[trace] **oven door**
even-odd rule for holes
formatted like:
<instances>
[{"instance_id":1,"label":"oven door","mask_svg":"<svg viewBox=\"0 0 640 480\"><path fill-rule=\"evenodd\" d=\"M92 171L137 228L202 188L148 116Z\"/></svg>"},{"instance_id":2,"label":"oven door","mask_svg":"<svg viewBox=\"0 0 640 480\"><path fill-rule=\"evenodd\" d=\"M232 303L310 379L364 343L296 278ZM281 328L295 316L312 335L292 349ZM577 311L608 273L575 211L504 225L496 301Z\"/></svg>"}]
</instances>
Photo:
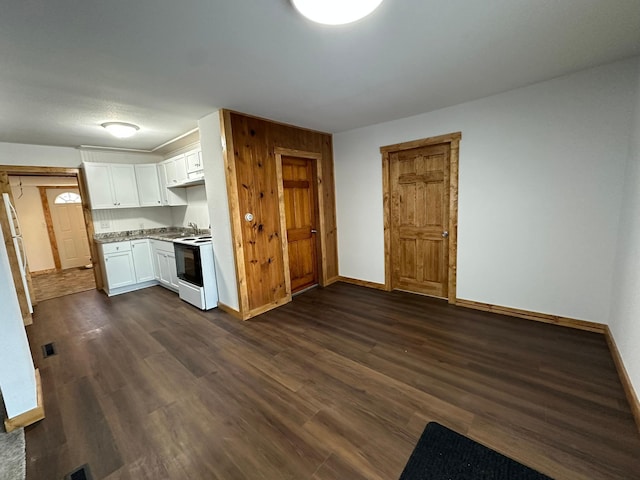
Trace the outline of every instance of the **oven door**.
<instances>
[{"instance_id":1,"label":"oven door","mask_svg":"<svg viewBox=\"0 0 640 480\"><path fill-rule=\"evenodd\" d=\"M175 256L176 260L177 274L178 278L193 285L200 287L203 287L203 280L200 250L199 246L176 243L174 243Z\"/></svg>"}]
</instances>

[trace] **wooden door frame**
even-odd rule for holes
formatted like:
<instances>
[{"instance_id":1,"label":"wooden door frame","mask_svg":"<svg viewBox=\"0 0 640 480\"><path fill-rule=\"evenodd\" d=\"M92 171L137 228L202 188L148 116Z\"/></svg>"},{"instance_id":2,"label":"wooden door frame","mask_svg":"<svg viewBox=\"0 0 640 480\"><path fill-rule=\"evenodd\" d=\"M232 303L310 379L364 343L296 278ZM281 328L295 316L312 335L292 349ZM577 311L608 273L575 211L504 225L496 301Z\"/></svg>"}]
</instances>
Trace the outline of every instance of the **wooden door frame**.
<instances>
[{"instance_id":1,"label":"wooden door frame","mask_svg":"<svg viewBox=\"0 0 640 480\"><path fill-rule=\"evenodd\" d=\"M457 268L457 237L458 215L458 183L459 161L459 145L462 135L460 131L443 135L380 147L382 158L384 234L385 290L392 291L391 258L391 210L390 157L392 153L407 150L446 143L450 145L449 205L448 246L448 301L451 305L456 303Z\"/></svg>"},{"instance_id":2,"label":"wooden door frame","mask_svg":"<svg viewBox=\"0 0 640 480\"><path fill-rule=\"evenodd\" d=\"M315 213L316 227L316 251L317 255L316 268L318 268L318 284L323 287L329 284L327 276L327 263L326 246L323 240L324 226L323 204L322 157L321 153L276 147L274 151L276 162L276 167L280 222L280 235L282 247L285 280L286 296L288 302L292 297L287 234L286 211L285 206L282 167L282 156L288 156L312 160L314 177L316 209Z\"/></svg>"},{"instance_id":3,"label":"wooden door frame","mask_svg":"<svg viewBox=\"0 0 640 480\"><path fill-rule=\"evenodd\" d=\"M51 167L6 165L0 165L0 193L8 193L13 202L11 189L8 176L52 176L75 177L82 201L83 214L87 236L90 248L91 258L97 290L103 289L102 273L98 259L99 259L96 243L93 241L94 231L92 214L89 203L89 198L84 173L81 168ZM21 306L26 303L26 297L24 292L21 287L21 283L16 287ZM8 249L13 272L14 268L14 259L17 267L17 257L13 248ZM0 220L5 220L6 214L3 207L0 211ZM19 271L14 271L14 282L17 274L19 279ZM5 243L7 243L6 238L7 234L5 232Z\"/></svg>"}]
</instances>

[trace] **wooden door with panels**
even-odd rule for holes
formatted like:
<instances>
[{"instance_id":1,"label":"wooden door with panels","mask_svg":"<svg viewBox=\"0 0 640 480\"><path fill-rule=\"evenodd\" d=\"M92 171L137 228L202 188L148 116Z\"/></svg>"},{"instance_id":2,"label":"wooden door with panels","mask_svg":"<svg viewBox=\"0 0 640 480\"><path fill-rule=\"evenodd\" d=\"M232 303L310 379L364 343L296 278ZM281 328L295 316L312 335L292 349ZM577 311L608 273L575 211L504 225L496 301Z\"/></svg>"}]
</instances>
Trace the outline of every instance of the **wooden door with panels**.
<instances>
[{"instance_id":1,"label":"wooden door with panels","mask_svg":"<svg viewBox=\"0 0 640 480\"><path fill-rule=\"evenodd\" d=\"M295 293L318 283L318 270L317 247L316 243L318 206L316 200L314 165L315 159L281 155L282 173L282 182L290 277L291 285L291 293Z\"/></svg>"},{"instance_id":2,"label":"wooden door with panels","mask_svg":"<svg viewBox=\"0 0 640 480\"><path fill-rule=\"evenodd\" d=\"M450 303L455 303L455 292L457 224L457 192L458 150L460 133L389 146L382 148L383 160L385 207L385 250L386 286L388 290L397 289L449 299Z\"/></svg>"}]
</instances>

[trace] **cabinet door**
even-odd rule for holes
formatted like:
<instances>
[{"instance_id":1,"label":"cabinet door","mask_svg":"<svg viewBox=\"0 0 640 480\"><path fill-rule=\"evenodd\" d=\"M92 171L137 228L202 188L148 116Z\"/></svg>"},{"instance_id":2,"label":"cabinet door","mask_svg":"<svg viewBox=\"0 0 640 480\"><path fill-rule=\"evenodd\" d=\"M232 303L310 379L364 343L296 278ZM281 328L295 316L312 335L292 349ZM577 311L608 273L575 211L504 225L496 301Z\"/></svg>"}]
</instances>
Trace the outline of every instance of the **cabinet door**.
<instances>
[{"instance_id":1,"label":"cabinet door","mask_svg":"<svg viewBox=\"0 0 640 480\"><path fill-rule=\"evenodd\" d=\"M145 239L141 240L137 240L131 241L132 252L136 281L138 283L154 280L155 278L153 263L149 241L150 240Z\"/></svg>"},{"instance_id":2,"label":"cabinet door","mask_svg":"<svg viewBox=\"0 0 640 480\"><path fill-rule=\"evenodd\" d=\"M175 165L170 161L166 161L158 165L158 168L162 200L162 205L177 206L187 205L186 188L167 188L170 184L168 178L168 172L172 170L175 174Z\"/></svg>"},{"instance_id":3,"label":"cabinet door","mask_svg":"<svg viewBox=\"0 0 640 480\"><path fill-rule=\"evenodd\" d=\"M110 164L111 177L112 181L114 198L115 198L118 208L131 207L136 207L140 206L138 198L135 171L133 165L121 164Z\"/></svg>"},{"instance_id":4,"label":"cabinet door","mask_svg":"<svg viewBox=\"0 0 640 480\"><path fill-rule=\"evenodd\" d=\"M179 179L179 174L177 168L179 164L178 160L181 159L184 165L184 157L182 154L181 156L172 158L163 163L165 167L167 187L176 186L181 182Z\"/></svg>"},{"instance_id":5,"label":"cabinet door","mask_svg":"<svg viewBox=\"0 0 640 480\"><path fill-rule=\"evenodd\" d=\"M187 170L187 174L203 170L202 169L201 154L201 150L194 150L186 153L185 155Z\"/></svg>"},{"instance_id":6,"label":"cabinet door","mask_svg":"<svg viewBox=\"0 0 640 480\"><path fill-rule=\"evenodd\" d=\"M135 165L135 173L139 202L140 206L161 206L162 204L161 194L158 175L158 167L154 164L144 164L142 165Z\"/></svg>"},{"instance_id":7,"label":"cabinet door","mask_svg":"<svg viewBox=\"0 0 640 480\"><path fill-rule=\"evenodd\" d=\"M132 254L131 251L123 251L125 252L112 253L106 254L104 259L105 263L106 277L107 283L110 290L130 285L136 283Z\"/></svg>"},{"instance_id":8,"label":"cabinet door","mask_svg":"<svg viewBox=\"0 0 640 480\"><path fill-rule=\"evenodd\" d=\"M176 290L178 290L179 286L178 284L177 269L175 258L175 254L170 254L166 253L167 257L169 273L170 285Z\"/></svg>"},{"instance_id":9,"label":"cabinet door","mask_svg":"<svg viewBox=\"0 0 640 480\"><path fill-rule=\"evenodd\" d=\"M89 198L92 209L104 209L115 208L117 203L112 194L111 176L109 164L91 163L84 163L83 166L87 183Z\"/></svg>"},{"instance_id":10,"label":"cabinet door","mask_svg":"<svg viewBox=\"0 0 640 480\"><path fill-rule=\"evenodd\" d=\"M185 158L184 154L174 158L175 171L176 181L177 179L177 184L181 184L187 181L188 179L187 167Z\"/></svg>"}]
</instances>

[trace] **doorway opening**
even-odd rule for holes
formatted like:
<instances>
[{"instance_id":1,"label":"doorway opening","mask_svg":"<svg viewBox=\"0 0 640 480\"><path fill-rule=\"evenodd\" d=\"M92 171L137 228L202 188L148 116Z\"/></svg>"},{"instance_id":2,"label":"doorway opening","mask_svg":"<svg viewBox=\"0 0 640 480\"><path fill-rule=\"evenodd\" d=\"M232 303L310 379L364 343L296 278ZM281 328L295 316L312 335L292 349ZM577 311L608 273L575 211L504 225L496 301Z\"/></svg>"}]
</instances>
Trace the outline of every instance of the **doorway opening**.
<instances>
[{"instance_id":1,"label":"doorway opening","mask_svg":"<svg viewBox=\"0 0 640 480\"><path fill-rule=\"evenodd\" d=\"M448 299L449 303L456 304L458 192L458 157L461 132L450 134L381 147L383 166L385 263L385 288L389 290L398 289Z\"/></svg>"},{"instance_id":2,"label":"doorway opening","mask_svg":"<svg viewBox=\"0 0 640 480\"><path fill-rule=\"evenodd\" d=\"M8 193L16 209L27 259L27 282L34 305L39 301L97 288L98 276L93 261L95 257L93 241L93 224L86 198L86 194L79 169L47 167L0 166L0 182L3 193Z\"/></svg>"}]
</instances>

